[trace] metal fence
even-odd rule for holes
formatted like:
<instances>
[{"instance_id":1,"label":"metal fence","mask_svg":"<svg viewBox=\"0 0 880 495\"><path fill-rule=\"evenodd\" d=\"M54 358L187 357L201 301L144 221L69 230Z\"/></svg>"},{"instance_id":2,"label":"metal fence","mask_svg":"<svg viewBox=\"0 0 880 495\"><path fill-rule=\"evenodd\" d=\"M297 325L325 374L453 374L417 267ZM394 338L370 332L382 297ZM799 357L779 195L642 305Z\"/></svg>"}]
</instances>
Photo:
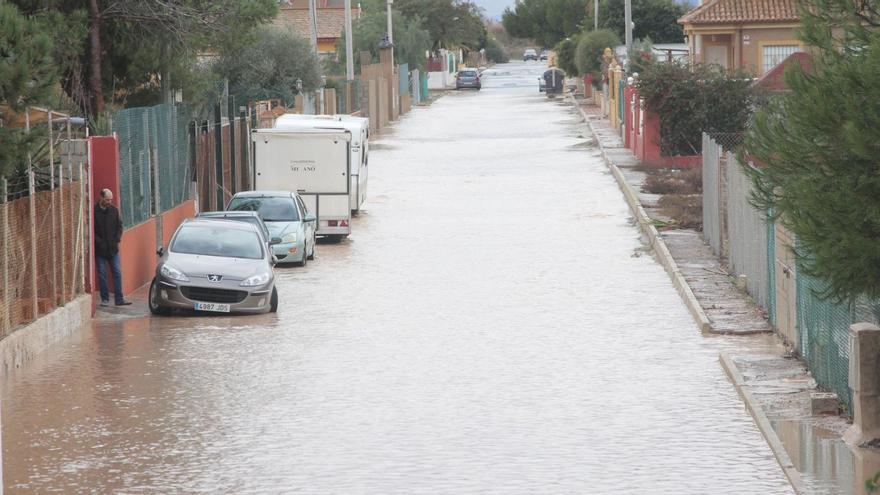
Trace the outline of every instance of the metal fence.
<instances>
[{"instance_id":1,"label":"metal fence","mask_svg":"<svg viewBox=\"0 0 880 495\"><path fill-rule=\"evenodd\" d=\"M722 181L723 177L721 159L723 152L721 145L714 141L706 132L702 134L702 175L703 191L702 200L703 234L704 238L716 255L721 256L723 243L723 219L725 202L723 196L724 185Z\"/></svg>"},{"instance_id":2,"label":"metal fence","mask_svg":"<svg viewBox=\"0 0 880 495\"><path fill-rule=\"evenodd\" d=\"M10 180L0 177L0 339L5 338L17 328L65 304L85 292L90 240L87 147L84 139L77 139L71 129L70 118L45 110L40 125L44 127L46 137L22 169ZM34 112L27 109L28 117Z\"/></svg>"},{"instance_id":3,"label":"metal fence","mask_svg":"<svg viewBox=\"0 0 880 495\"><path fill-rule=\"evenodd\" d=\"M732 153L728 152L726 158L726 213L728 265L732 276L746 275L746 289L760 307L767 309L769 300L768 247L767 237L768 233L767 216L765 212L755 209L749 202L753 184L743 169L744 165L740 163Z\"/></svg>"},{"instance_id":4,"label":"metal fence","mask_svg":"<svg viewBox=\"0 0 880 495\"><path fill-rule=\"evenodd\" d=\"M193 148L193 170L197 186L199 211L211 211L222 210L235 193L251 188L250 137L251 120L244 111L240 110L238 116L229 119L229 115L234 115L234 104L227 102L228 104L215 106L213 122L204 121L192 124L190 128L190 138ZM227 108L225 114L222 108Z\"/></svg>"},{"instance_id":5,"label":"metal fence","mask_svg":"<svg viewBox=\"0 0 880 495\"><path fill-rule=\"evenodd\" d=\"M142 223L155 214L171 209L189 198L191 174L190 167L190 143L187 133L187 127L190 117L187 107L182 104L164 104L156 106L125 109L116 113L113 119L112 130L117 134L119 142L120 184L119 198L123 223L126 228Z\"/></svg>"}]
</instances>

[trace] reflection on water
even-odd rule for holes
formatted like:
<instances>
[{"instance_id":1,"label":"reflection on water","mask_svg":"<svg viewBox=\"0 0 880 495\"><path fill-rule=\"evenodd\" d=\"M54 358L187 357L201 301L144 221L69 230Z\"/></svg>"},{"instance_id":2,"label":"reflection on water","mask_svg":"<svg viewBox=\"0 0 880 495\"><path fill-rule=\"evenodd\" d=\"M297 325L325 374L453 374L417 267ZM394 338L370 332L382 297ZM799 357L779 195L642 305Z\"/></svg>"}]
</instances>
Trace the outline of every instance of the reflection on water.
<instances>
[{"instance_id":1,"label":"reflection on water","mask_svg":"<svg viewBox=\"0 0 880 495\"><path fill-rule=\"evenodd\" d=\"M866 494L864 481L880 471L880 452L866 449L852 449L841 440L839 434L822 429L809 421L795 420L771 420L771 424L783 443L793 463L802 476L811 494Z\"/></svg>"}]
</instances>

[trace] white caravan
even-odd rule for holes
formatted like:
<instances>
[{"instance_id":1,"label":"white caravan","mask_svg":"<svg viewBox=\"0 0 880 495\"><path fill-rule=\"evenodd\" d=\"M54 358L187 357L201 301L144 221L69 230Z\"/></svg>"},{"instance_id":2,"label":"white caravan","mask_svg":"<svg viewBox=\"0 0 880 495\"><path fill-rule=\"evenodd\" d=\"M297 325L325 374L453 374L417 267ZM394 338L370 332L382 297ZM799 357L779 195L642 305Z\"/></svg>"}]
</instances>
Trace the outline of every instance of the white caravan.
<instances>
[{"instance_id":1,"label":"white caravan","mask_svg":"<svg viewBox=\"0 0 880 495\"><path fill-rule=\"evenodd\" d=\"M285 114L276 119L275 129L347 129L352 133L351 150L351 169L349 173L351 182L350 209L356 214L361 208L365 201L367 188L370 128L368 119L344 114L328 115Z\"/></svg>"},{"instance_id":2,"label":"white caravan","mask_svg":"<svg viewBox=\"0 0 880 495\"><path fill-rule=\"evenodd\" d=\"M287 190L297 192L302 198L309 210L316 215L318 222L316 234L339 240L350 234L351 212L349 201L351 182L349 178L350 162L351 132L345 129L291 129L275 128L252 130L254 161L254 190Z\"/></svg>"}]
</instances>

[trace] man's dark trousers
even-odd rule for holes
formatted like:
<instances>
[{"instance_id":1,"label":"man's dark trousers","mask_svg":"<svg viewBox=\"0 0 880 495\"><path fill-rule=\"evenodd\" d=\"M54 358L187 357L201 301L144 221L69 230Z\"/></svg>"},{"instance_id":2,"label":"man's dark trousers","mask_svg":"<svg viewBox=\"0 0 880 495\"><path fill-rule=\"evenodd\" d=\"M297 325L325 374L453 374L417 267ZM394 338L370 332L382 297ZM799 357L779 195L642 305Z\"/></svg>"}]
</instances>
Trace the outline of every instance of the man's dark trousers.
<instances>
[{"instance_id":1,"label":"man's dark trousers","mask_svg":"<svg viewBox=\"0 0 880 495\"><path fill-rule=\"evenodd\" d=\"M99 281L100 296L102 301L109 301L109 290L107 280L107 265L110 265L113 280L114 288L115 303L119 304L124 300L122 286L120 257L118 252L109 257L96 256L97 268L97 273Z\"/></svg>"}]
</instances>

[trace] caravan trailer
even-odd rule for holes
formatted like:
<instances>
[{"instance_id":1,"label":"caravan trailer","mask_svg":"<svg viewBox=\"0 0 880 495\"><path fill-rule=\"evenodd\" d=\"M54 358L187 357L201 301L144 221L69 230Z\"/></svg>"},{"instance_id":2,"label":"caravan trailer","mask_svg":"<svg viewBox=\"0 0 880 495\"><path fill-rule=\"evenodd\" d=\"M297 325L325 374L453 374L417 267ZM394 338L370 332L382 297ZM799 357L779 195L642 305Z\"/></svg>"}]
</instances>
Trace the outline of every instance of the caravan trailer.
<instances>
[{"instance_id":1,"label":"caravan trailer","mask_svg":"<svg viewBox=\"0 0 880 495\"><path fill-rule=\"evenodd\" d=\"M369 144L370 132L368 119L349 115L320 115L284 114L276 120L275 129L346 129L350 131L352 138L350 151L351 155L351 169L349 173L351 182L350 208L355 215L361 208L365 201L366 197L368 174Z\"/></svg>"},{"instance_id":2,"label":"caravan trailer","mask_svg":"<svg viewBox=\"0 0 880 495\"><path fill-rule=\"evenodd\" d=\"M351 222L350 195L351 182L349 176L351 152L351 132L345 129L292 129L275 128L252 130L254 160L253 181L255 190L286 190L296 192L301 196L308 209L317 216L316 235L338 240L349 235Z\"/></svg>"}]
</instances>

